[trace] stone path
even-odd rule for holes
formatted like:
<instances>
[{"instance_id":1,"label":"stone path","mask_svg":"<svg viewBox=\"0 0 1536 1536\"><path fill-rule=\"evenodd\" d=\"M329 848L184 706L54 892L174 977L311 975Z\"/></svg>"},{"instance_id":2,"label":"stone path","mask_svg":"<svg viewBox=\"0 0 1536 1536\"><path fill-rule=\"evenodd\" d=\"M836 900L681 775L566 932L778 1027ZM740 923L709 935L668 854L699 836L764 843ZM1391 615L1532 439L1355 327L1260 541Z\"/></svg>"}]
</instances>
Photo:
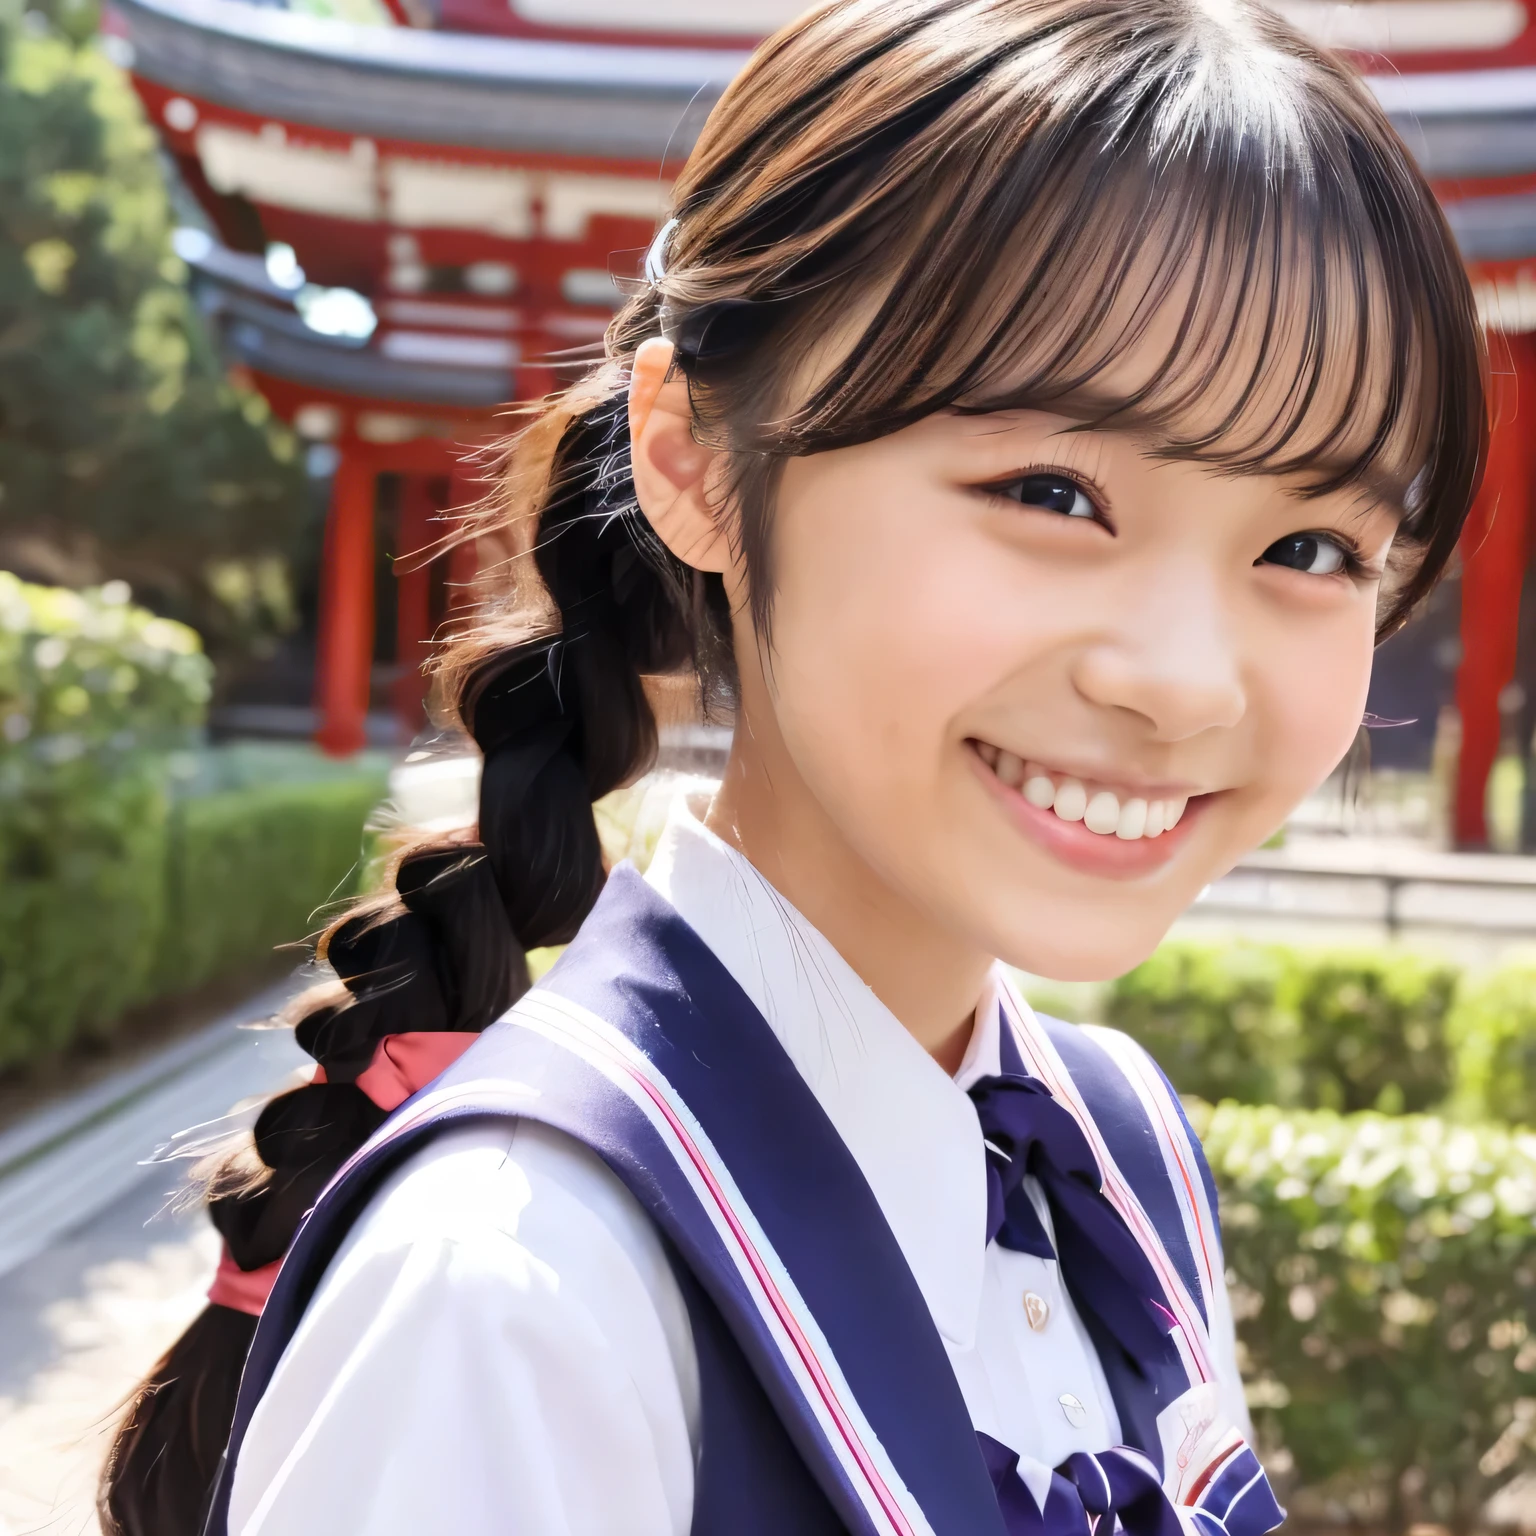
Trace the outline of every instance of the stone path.
<instances>
[{"instance_id":1,"label":"stone path","mask_svg":"<svg viewBox=\"0 0 1536 1536\"><path fill-rule=\"evenodd\" d=\"M177 1213L166 1209L178 1165L152 1168L136 1187L88 1224L0 1278L0 1536L97 1536L93 1489L120 1406L138 1380L199 1310L217 1258L217 1238L200 1210Z\"/></svg>"},{"instance_id":2,"label":"stone path","mask_svg":"<svg viewBox=\"0 0 1536 1536\"><path fill-rule=\"evenodd\" d=\"M246 1031L240 1022L270 1014L291 988L288 984L254 998L204 1031L0 1134L0 1536L97 1536L94 1485L127 1394L200 1309L218 1256L218 1241L202 1210L177 1208L188 1160L145 1164L158 1145L176 1136L183 1155L254 1116L257 1104L308 1061L287 1031Z\"/></svg>"}]
</instances>

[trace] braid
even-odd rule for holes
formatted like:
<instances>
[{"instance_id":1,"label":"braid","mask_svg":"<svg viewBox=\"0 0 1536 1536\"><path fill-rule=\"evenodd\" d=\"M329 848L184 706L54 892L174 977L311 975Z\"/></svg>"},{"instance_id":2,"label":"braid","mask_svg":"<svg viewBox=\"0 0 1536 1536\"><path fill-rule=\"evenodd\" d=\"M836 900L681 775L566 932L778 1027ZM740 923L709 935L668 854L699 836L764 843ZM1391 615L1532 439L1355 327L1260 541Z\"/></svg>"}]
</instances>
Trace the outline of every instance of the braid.
<instances>
[{"instance_id":1,"label":"braid","mask_svg":"<svg viewBox=\"0 0 1536 1536\"><path fill-rule=\"evenodd\" d=\"M590 910L605 877L591 803L646 769L656 756L656 725L641 676L676 671L692 659L693 647L683 587L673 572L644 560L633 531L640 520L630 491L623 401L609 401L580 420L565 436L555 468L556 488L541 517L534 553L538 574L561 618L559 634L532 638L482 662L465 678L460 713L483 754L479 828L511 926L528 947L568 942ZM622 477L612 469L614 439L625 431Z\"/></svg>"},{"instance_id":2,"label":"braid","mask_svg":"<svg viewBox=\"0 0 1536 1536\"><path fill-rule=\"evenodd\" d=\"M626 404L615 369L549 414L562 419L543 485L530 553L554 622L532 626L524 612L490 617L453 643L441 669L459 717L483 754L477 841L449 839L410 847L397 861L392 892L339 919L322 938L317 951L339 978L299 999L295 1039L319 1064L313 1081L271 1099L254 1125L255 1178L216 1180L208 1206L234 1272L270 1276L327 1182L419 1082L387 1069L400 1041L434 1037L436 1068L506 1010L529 985L526 950L570 941L593 905L606 877L592 802L644 772L655 759L658 731L642 678L684 670L718 649L690 572L665 553L636 508L631 481ZM126 1415L104 1473L98 1502L104 1531L129 1536L193 1536L230 1425L240 1364L254 1329L254 1319L215 1300L151 1373Z\"/></svg>"}]
</instances>

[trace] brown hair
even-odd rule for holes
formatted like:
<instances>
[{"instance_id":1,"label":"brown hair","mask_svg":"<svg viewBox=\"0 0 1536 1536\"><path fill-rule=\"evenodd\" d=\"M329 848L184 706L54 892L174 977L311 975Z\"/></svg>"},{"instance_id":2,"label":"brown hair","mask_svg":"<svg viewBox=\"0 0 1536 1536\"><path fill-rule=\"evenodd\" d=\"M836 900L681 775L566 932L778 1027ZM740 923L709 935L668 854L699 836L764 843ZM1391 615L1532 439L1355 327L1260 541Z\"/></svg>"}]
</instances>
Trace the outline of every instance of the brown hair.
<instances>
[{"instance_id":1,"label":"brown hair","mask_svg":"<svg viewBox=\"0 0 1536 1536\"><path fill-rule=\"evenodd\" d=\"M591 801L641 773L654 757L657 730L642 678L693 672L710 703L730 696L730 619L720 580L686 568L662 547L634 502L625 403L628 361L646 338L668 335L692 396L698 434L730 450L732 532L746 559L755 625L767 633L773 592L771 524L776 476L785 459L880 437L935 411L1049 406L1087 421L1137 425L1166 453L1246 473L1297 476L1312 492L1387 486L1406 501L1404 573L1380 617L1383 634L1400 623L1443 571L1471 501L1485 444L1482 343L1468 282L1435 199L1372 97L1346 67L1246 0L831 0L765 42L716 107L681 178L651 278L611 323L603 363L543 407L510 455L507 499L486 521L513 548L508 587L524 587L447 647L443 689L485 755L477 839L414 847L399 860L393 896L336 924L321 948L346 987L311 1004L297 1029L328 1081L275 1099L255 1129L266 1181L213 1200L213 1218L242 1268L276 1258L325 1179L383 1117L353 1084L383 1037L402 1030L483 1029L527 986L523 950L572 938L604 882ZM228 1371L217 1330L201 1322L151 1378L126 1423L102 1486L104 1527L134 1536L180 1536L207 1485L232 1395L199 1387Z\"/></svg>"}]
</instances>

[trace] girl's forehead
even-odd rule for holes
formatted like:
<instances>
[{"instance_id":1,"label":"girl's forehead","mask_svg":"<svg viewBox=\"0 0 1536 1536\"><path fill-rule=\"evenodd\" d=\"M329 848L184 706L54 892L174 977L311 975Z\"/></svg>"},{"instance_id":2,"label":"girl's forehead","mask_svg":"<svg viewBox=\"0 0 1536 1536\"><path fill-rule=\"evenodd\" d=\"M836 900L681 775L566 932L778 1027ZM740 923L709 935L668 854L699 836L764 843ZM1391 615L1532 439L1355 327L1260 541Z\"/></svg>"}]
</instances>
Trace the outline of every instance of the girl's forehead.
<instances>
[{"instance_id":1,"label":"girl's forehead","mask_svg":"<svg viewBox=\"0 0 1536 1536\"><path fill-rule=\"evenodd\" d=\"M1405 492L1422 459L1432 410L1428 361L1416 332L1393 313L1380 269L1293 242L1266 251L1193 252L1174 265L1154 244L1123 269L1112 290L1095 287L1089 272L1043 325L1026 318L1016 337L999 337L998 365L961 406L983 410L1014 405L1051 411L1082 424L1134 432L1159 453L1270 473L1328 478L1343 474L1393 496Z\"/></svg>"}]
</instances>

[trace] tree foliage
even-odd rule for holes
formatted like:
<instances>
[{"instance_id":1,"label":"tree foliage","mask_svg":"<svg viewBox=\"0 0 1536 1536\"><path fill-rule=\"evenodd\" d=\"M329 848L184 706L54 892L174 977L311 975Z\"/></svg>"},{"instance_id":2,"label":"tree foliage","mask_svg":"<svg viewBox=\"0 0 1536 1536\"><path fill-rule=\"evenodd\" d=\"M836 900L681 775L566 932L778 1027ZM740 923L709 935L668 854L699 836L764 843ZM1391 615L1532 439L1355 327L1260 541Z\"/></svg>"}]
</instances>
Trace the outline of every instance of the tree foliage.
<instances>
[{"instance_id":1,"label":"tree foliage","mask_svg":"<svg viewBox=\"0 0 1536 1536\"><path fill-rule=\"evenodd\" d=\"M188 293L185 270L171 251L172 207L155 139L126 76L66 16L0 11L0 529L0 562L83 583L121 577L157 609L191 621L216 645L229 643L254 615L230 611L231 563L268 573L244 584L244 591L274 590L269 571L291 546L304 511L304 485L295 442L270 416L261 396L228 380Z\"/></svg>"}]
</instances>

